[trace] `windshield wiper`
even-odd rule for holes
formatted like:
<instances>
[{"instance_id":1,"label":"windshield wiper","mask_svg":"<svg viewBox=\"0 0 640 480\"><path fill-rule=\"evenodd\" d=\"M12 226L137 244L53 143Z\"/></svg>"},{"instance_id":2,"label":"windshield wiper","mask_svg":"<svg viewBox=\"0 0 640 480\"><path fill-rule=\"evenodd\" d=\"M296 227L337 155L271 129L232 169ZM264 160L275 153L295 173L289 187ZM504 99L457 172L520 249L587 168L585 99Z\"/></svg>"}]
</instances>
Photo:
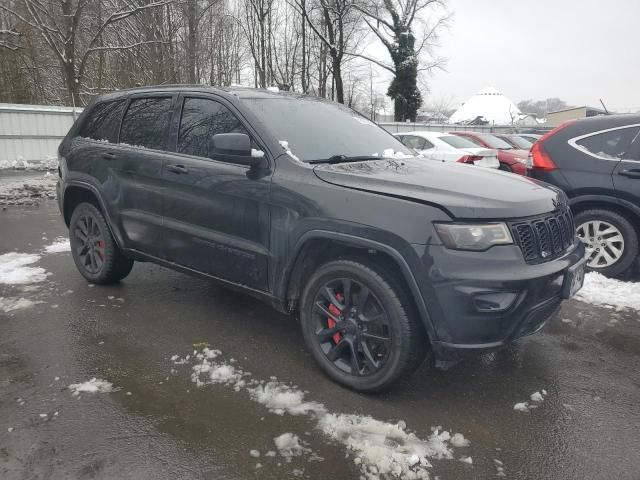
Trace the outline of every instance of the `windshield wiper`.
<instances>
[{"instance_id":1,"label":"windshield wiper","mask_svg":"<svg viewBox=\"0 0 640 480\"><path fill-rule=\"evenodd\" d=\"M342 154L334 155L326 159L311 160L307 163L314 164L332 164L363 161L370 160L379 160L382 158L379 156L373 155L349 156Z\"/></svg>"}]
</instances>

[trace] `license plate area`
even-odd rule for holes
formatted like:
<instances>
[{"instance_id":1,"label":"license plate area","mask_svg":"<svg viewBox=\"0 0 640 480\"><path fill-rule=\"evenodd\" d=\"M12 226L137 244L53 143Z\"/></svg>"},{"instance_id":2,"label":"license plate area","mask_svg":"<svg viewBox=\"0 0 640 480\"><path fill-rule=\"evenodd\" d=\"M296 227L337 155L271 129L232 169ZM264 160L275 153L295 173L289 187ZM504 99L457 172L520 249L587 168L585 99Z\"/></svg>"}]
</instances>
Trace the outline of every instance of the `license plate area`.
<instances>
[{"instance_id":1,"label":"license plate area","mask_svg":"<svg viewBox=\"0 0 640 480\"><path fill-rule=\"evenodd\" d=\"M583 258L577 263L568 268L564 276L561 298L566 299L572 298L583 286L586 272L586 259Z\"/></svg>"}]
</instances>

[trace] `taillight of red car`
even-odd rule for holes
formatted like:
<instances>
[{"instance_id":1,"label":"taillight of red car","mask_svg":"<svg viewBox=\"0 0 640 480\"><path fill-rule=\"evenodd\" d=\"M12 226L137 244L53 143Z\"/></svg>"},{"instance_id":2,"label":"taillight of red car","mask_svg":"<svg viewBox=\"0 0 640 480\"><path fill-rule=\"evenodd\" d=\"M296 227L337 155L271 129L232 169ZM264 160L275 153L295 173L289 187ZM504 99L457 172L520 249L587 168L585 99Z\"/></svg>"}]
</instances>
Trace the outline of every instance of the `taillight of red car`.
<instances>
[{"instance_id":1,"label":"taillight of red car","mask_svg":"<svg viewBox=\"0 0 640 480\"><path fill-rule=\"evenodd\" d=\"M481 156L471 155L465 155L456 161L459 163L464 163L473 164L475 161L480 160L484 157Z\"/></svg>"},{"instance_id":2,"label":"taillight of red car","mask_svg":"<svg viewBox=\"0 0 640 480\"><path fill-rule=\"evenodd\" d=\"M555 164L544 148L544 142L551 136L575 122L575 119L564 123L543 135L543 136L534 143L530 151L531 165L531 170L536 170L551 171L557 168Z\"/></svg>"}]
</instances>

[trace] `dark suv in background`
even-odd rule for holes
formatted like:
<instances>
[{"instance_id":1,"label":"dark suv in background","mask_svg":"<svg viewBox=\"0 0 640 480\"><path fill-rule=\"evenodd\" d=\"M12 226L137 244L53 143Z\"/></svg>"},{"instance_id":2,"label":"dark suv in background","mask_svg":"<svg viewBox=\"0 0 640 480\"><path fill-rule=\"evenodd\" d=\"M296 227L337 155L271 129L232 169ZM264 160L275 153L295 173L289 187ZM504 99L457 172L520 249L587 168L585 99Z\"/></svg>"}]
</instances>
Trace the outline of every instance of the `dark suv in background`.
<instances>
[{"instance_id":1,"label":"dark suv in background","mask_svg":"<svg viewBox=\"0 0 640 480\"><path fill-rule=\"evenodd\" d=\"M344 106L318 98L248 89L215 89L196 85L129 90L102 96L83 113L60 146L59 204L69 230L73 257L79 271L90 283L115 283L128 275L135 261L150 261L187 273L203 276L263 299L284 313L298 313L305 341L313 357L331 378L360 391L380 391L417 367L430 350L442 361L457 358L459 353L496 348L539 329L582 284L584 247L575 236L572 216L564 192L526 178L461 164L446 164L413 159L411 151L385 130Z\"/></svg>"},{"instance_id":2,"label":"dark suv in background","mask_svg":"<svg viewBox=\"0 0 640 480\"><path fill-rule=\"evenodd\" d=\"M638 241L640 233L640 115L616 115L595 117L566 123L545 135L532 146L532 176L560 187L567 193L574 213L578 236L586 244L589 268L609 276L621 275L637 260L639 250Z\"/></svg>"}]
</instances>

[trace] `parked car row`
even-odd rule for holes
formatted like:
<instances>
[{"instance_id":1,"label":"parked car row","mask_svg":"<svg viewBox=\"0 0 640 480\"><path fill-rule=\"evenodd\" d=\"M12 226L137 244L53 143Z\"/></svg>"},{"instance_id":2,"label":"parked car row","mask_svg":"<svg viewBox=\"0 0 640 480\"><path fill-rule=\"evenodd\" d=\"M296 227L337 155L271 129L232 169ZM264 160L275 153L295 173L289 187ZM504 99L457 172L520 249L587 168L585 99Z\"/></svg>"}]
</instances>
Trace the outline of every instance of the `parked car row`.
<instances>
[{"instance_id":1,"label":"parked car row","mask_svg":"<svg viewBox=\"0 0 640 480\"><path fill-rule=\"evenodd\" d=\"M531 152L532 162L530 174L535 178L560 187L568 195L575 218L578 236L586 245L589 268L610 276L622 275L636 260L639 252L640 220L640 115L617 115L595 117L568 122L543 136L534 144Z\"/></svg>"},{"instance_id":2,"label":"parked car row","mask_svg":"<svg viewBox=\"0 0 640 480\"><path fill-rule=\"evenodd\" d=\"M496 152L499 169L523 175L528 175L560 187L569 196L577 227L577 235L586 244L589 268L609 276L621 275L638 259L640 230L640 117L632 115L598 117L568 122L543 136L535 134L494 134L459 131L447 133L411 132L397 134L404 144L432 160L455 161L496 168L495 164L469 156L473 146Z\"/></svg>"}]
</instances>

